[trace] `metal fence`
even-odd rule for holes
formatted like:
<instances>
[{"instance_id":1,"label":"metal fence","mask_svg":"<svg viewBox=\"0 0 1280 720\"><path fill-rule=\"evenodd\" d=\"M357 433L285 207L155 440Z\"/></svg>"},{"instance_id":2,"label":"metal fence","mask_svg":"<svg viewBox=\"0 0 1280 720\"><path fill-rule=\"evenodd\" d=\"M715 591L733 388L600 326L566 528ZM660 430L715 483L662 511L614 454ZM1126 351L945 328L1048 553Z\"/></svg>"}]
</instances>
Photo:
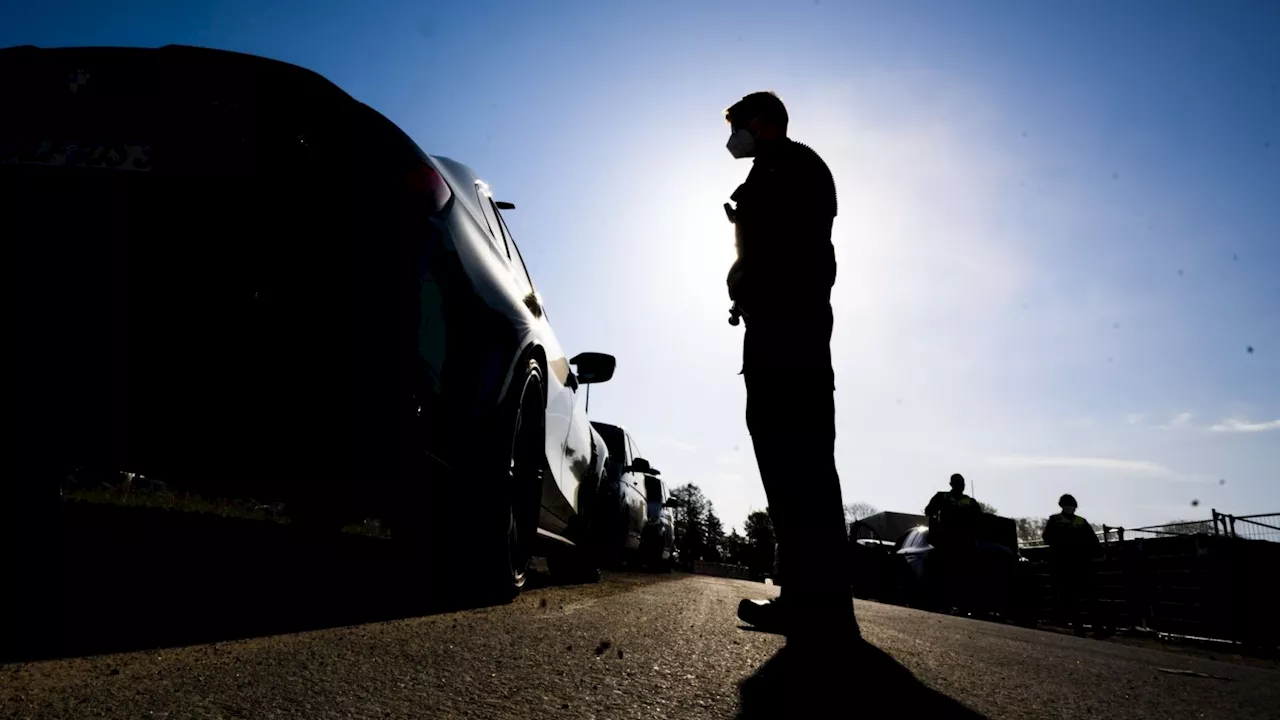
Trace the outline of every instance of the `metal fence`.
<instances>
[{"instance_id":1,"label":"metal fence","mask_svg":"<svg viewBox=\"0 0 1280 720\"><path fill-rule=\"evenodd\" d=\"M708 562L695 560L691 565L691 571L696 574L710 575L714 576L746 580L750 580L750 569L744 566L722 563Z\"/></svg>"},{"instance_id":2,"label":"metal fence","mask_svg":"<svg viewBox=\"0 0 1280 720\"><path fill-rule=\"evenodd\" d=\"M1222 533L1234 537L1275 542L1280 542L1280 513L1271 513L1242 516L1234 516L1215 513L1215 523L1222 527Z\"/></svg>"},{"instance_id":3,"label":"metal fence","mask_svg":"<svg viewBox=\"0 0 1280 720\"><path fill-rule=\"evenodd\" d=\"M1123 539L1124 528L1103 526L1103 529L1094 533L1097 538L1103 543L1112 542L1117 542ZM1031 540L1018 540L1018 548L1022 550L1047 547L1047 544L1041 539L1035 539Z\"/></svg>"},{"instance_id":4,"label":"metal fence","mask_svg":"<svg viewBox=\"0 0 1280 720\"><path fill-rule=\"evenodd\" d=\"M1111 542L1147 538L1201 535L1212 535L1275 542L1280 542L1280 513L1267 513L1237 516L1219 512L1214 508L1209 519L1186 521L1134 528L1104 526L1103 532L1098 533L1099 538L1105 542Z\"/></svg>"},{"instance_id":5,"label":"metal fence","mask_svg":"<svg viewBox=\"0 0 1280 720\"><path fill-rule=\"evenodd\" d=\"M1129 627L1189 636L1216 638L1270 647L1280 644L1280 619L1271 606L1271 569L1280 565L1280 513L1235 516L1214 511L1209 519L1135 528L1104 527L1098 535L1103 542L1103 556L1095 563L1095 609L1115 628ZM1046 549L1027 543L1020 548L1024 563L1024 602L1028 612L1040 622L1061 623L1055 608L1055 588Z\"/></svg>"},{"instance_id":6,"label":"metal fence","mask_svg":"<svg viewBox=\"0 0 1280 720\"><path fill-rule=\"evenodd\" d=\"M1216 513L1214 519L1186 521L1134 528L1113 528L1119 539L1136 539L1162 537L1171 537L1204 534L1217 534Z\"/></svg>"}]
</instances>

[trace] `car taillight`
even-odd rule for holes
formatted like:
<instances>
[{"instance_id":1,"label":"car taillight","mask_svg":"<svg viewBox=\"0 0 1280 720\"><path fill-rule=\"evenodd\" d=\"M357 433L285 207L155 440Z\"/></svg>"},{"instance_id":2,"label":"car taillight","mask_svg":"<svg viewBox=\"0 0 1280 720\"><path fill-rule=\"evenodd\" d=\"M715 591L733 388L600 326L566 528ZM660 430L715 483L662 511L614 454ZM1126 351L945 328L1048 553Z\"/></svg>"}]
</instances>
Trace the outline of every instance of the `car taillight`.
<instances>
[{"instance_id":1,"label":"car taillight","mask_svg":"<svg viewBox=\"0 0 1280 720\"><path fill-rule=\"evenodd\" d=\"M406 183L418 196L427 200L429 205L429 210L432 214L443 209L452 196L451 190L443 178L435 169L424 163L410 171L406 179Z\"/></svg>"}]
</instances>

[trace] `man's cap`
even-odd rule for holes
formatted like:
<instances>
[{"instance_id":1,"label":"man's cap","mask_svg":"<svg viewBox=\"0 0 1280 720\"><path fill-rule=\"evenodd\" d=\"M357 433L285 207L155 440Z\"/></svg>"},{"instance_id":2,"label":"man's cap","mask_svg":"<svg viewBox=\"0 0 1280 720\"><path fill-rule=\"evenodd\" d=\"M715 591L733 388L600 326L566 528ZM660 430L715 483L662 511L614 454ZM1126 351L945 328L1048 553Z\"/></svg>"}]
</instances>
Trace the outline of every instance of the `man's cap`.
<instances>
[{"instance_id":1,"label":"man's cap","mask_svg":"<svg viewBox=\"0 0 1280 720\"><path fill-rule=\"evenodd\" d=\"M1075 498L1070 494L1063 494L1058 501L1059 506L1062 507L1071 506L1078 507L1078 504Z\"/></svg>"},{"instance_id":2,"label":"man's cap","mask_svg":"<svg viewBox=\"0 0 1280 720\"><path fill-rule=\"evenodd\" d=\"M954 473L956 474L951 475L950 480L953 484L957 482L963 483L964 479L962 475L958 473Z\"/></svg>"}]
</instances>

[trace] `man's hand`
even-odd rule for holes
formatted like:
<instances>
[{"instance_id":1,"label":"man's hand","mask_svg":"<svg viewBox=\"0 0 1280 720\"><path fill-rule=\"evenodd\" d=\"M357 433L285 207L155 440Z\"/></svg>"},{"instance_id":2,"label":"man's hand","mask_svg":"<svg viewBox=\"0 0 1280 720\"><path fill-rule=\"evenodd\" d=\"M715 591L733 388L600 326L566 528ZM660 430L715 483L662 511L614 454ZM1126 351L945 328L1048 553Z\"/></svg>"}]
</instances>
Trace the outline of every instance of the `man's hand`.
<instances>
[{"instance_id":1,"label":"man's hand","mask_svg":"<svg viewBox=\"0 0 1280 720\"><path fill-rule=\"evenodd\" d=\"M726 282L730 299L737 302L737 289L742 279L743 275L742 263L740 259L732 265L726 278Z\"/></svg>"}]
</instances>

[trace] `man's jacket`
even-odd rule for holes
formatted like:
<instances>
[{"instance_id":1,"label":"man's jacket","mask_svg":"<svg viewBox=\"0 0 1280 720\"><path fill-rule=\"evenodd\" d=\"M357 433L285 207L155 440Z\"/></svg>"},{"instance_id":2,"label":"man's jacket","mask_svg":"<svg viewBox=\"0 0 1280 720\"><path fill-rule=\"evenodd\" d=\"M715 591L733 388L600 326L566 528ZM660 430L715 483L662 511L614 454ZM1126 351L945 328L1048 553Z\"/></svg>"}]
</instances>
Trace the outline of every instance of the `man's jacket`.
<instances>
[{"instance_id":1,"label":"man's jacket","mask_svg":"<svg viewBox=\"0 0 1280 720\"><path fill-rule=\"evenodd\" d=\"M831 237L833 221L838 209L833 175L819 156L805 145L785 139L768 154L757 158L747 179L731 196L736 205L735 231L743 277L734 298L747 316L743 369L771 372L782 370L830 370L831 309L829 300L837 269Z\"/></svg>"},{"instance_id":2,"label":"man's jacket","mask_svg":"<svg viewBox=\"0 0 1280 720\"><path fill-rule=\"evenodd\" d=\"M1058 561L1083 562L1099 557L1102 553L1101 545L1091 525L1082 516L1060 513L1051 516L1048 520L1042 535L1043 540L1051 549L1052 556Z\"/></svg>"},{"instance_id":3,"label":"man's jacket","mask_svg":"<svg viewBox=\"0 0 1280 720\"><path fill-rule=\"evenodd\" d=\"M962 493L940 491L934 495L926 507L925 514L929 520L930 534L930 543L936 546L951 544L971 543L976 539L978 516L981 512L980 506L970 497Z\"/></svg>"}]
</instances>

